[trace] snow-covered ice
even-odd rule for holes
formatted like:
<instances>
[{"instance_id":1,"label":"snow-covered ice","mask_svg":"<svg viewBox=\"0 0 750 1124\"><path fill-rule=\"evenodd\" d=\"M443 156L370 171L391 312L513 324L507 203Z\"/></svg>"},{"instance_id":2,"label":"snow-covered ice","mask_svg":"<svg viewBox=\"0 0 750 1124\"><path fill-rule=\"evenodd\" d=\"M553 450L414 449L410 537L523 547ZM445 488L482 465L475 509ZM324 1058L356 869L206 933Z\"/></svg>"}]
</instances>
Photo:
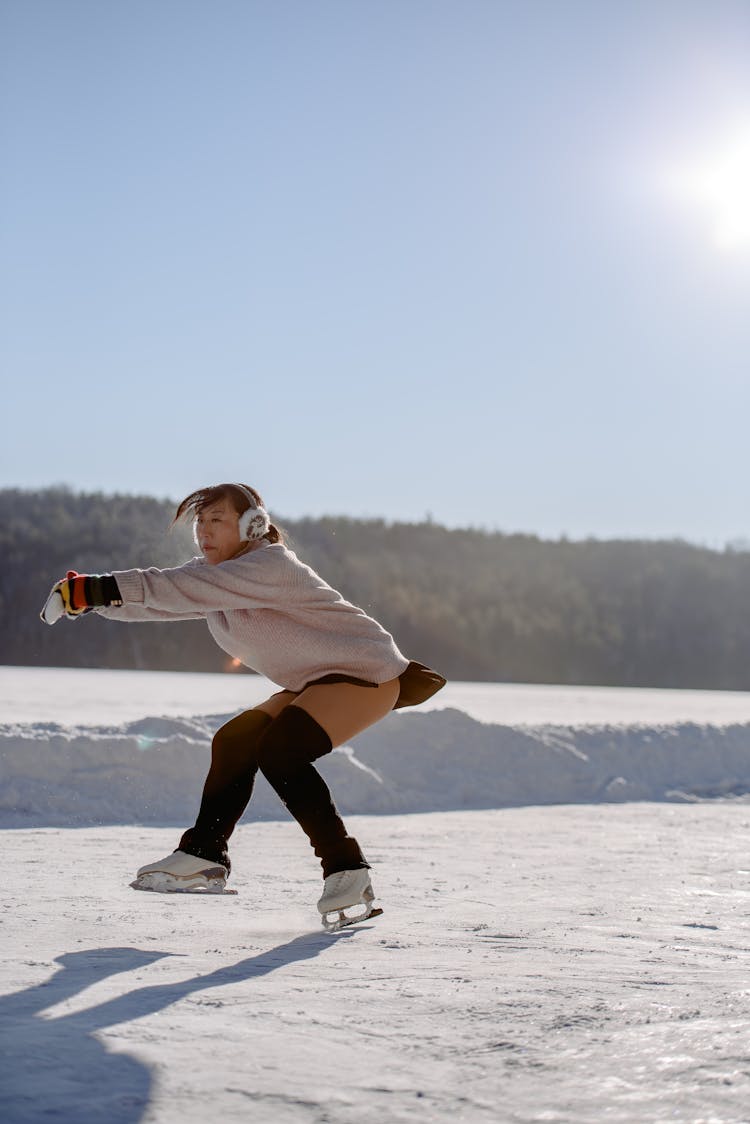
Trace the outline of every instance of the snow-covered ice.
<instances>
[{"instance_id":1,"label":"snow-covered ice","mask_svg":"<svg viewBox=\"0 0 750 1124\"><path fill-rule=\"evenodd\" d=\"M749 846L750 716L746 696L704 698L710 692L644 692L641 704L610 691L608 711L597 689L500 688L491 707L492 685L450 685L482 696L480 711L457 705L394 715L325 761L337 797L368 855L384 916L333 936L321 932L315 904L321 888L316 860L296 824L278 817L267 790L232 840L234 896L138 894L127 887L136 867L169 851L195 806L213 727L248 698L226 695L222 676L155 682L149 674L4 670L0 745L4 906L0 914L0 1118L6 1124L55 1120L78 1124L200 1124L208 1120L324 1124L455 1121L501 1124L673 1121L747 1124L750 1119L750 850ZM227 677L231 690L268 689L250 677Z\"/></svg>"},{"instance_id":2,"label":"snow-covered ice","mask_svg":"<svg viewBox=\"0 0 750 1124\"><path fill-rule=\"evenodd\" d=\"M222 713L250 707L278 689L263 677L253 675L126 671L98 669L4 667L0 667L0 722L52 722L93 725L112 724L153 716L186 716ZM681 722L721 725L750 722L750 692L449 682L444 689L418 709L422 712L452 708L460 710L480 721L518 726L548 724L568 725L657 724Z\"/></svg>"},{"instance_id":3,"label":"snow-covered ice","mask_svg":"<svg viewBox=\"0 0 750 1124\"><path fill-rule=\"evenodd\" d=\"M8 1124L55 1119L76 1124L201 1124L207 1120L339 1124L425 1121L508 1122L737 1122L750 1120L750 989L748 982L750 872L746 871L748 814L741 806L633 804L355 818L352 826L367 844L384 917L332 937L319 930L313 904L320 887L308 849L293 823L241 825L234 848L238 897L140 895L126 886L137 862L170 849L174 833L152 827L5 831L0 1000L3 1069L0 1116Z\"/></svg>"}]
</instances>

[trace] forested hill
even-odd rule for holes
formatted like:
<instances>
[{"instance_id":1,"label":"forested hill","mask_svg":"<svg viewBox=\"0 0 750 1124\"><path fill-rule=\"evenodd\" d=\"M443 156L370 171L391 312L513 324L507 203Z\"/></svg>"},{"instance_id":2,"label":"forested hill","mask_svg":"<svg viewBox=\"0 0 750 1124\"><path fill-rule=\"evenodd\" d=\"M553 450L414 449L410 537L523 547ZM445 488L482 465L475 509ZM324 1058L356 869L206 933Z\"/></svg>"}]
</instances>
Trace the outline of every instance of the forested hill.
<instances>
[{"instance_id":1,"label":"forested hill","mask_svg":"<svg viewBox=\"0 0 750 1124\"><path fill-rule=\"evenodd\" d=\"M718 552L677 541L544 541L535 537L468 530L448 530L433 523L395 524L338 517L292 521L279 518L293 549L347 597L377 617L394 635L405 654L433 665L450 678L469 680L739 689L750 690L750 552ZM38 612L52 582L70 568L92 573L135 566L178 564L195 553L188 527L168 531L175 504L150 497L75 493L61 487L40 491L0 490L0 595L1 661L7 664L223 671L229 662L212 641L203 622L125 625L90 616L51 628L40 622Z\"/></svg>"}]
</instances>

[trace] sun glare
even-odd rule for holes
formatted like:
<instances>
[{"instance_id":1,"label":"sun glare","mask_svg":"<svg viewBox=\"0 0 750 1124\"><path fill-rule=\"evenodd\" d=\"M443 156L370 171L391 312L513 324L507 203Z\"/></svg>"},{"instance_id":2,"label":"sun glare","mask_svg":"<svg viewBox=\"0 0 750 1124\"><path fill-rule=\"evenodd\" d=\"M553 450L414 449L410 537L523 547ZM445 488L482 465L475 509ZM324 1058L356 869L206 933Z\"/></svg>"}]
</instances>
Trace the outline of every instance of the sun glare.
<instances>
[{"instance_id":1,"label":"sun glare","mask_svg":"<svg viewBox=\"0 0 750 1124\"><path fill-rule=\"evenodd\" d=\"M750 125L722 145L694 161L689 161L673 169L669 178L672 194L687 204L702 211L708 218L713 242L717 248L727 251L750 249Z\"/></svg>"}]
</instances>

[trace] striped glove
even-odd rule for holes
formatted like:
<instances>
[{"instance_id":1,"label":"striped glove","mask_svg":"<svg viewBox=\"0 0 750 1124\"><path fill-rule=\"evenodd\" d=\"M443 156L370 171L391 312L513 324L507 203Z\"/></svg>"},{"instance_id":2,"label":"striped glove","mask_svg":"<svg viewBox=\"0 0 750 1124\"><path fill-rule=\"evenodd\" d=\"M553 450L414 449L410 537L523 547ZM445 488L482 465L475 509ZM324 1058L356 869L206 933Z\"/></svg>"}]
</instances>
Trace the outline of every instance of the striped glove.
<instances>
[{"instance_id":1,"label":"striped glove","mask_svg":"<svg viewBox=\"0 0 750 1124\"><path fill-rule=\"evenodd\" d=\"M59 581L53 586L41 614L41 619L49 624L53 624L64 615L75 618L98 607L123 604L116 580L111 574L99 575L88 575L80 574L75 571L68 571L65 579Z\"/></svg>"}]
</instances>

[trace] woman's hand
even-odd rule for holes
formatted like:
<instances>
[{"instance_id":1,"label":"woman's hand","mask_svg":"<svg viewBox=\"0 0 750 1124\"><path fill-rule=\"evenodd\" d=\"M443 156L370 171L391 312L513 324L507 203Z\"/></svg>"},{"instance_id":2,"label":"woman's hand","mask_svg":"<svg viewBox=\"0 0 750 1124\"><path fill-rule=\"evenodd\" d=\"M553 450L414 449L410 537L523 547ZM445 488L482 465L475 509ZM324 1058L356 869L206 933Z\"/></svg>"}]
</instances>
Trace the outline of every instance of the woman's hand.
<instances>
[{"instance_id":1,"label":"woman's hand","mask_svg":"<svg viewBox=\"0 0 750 1124\"><path fill-rule=\"evenodd\" d=\"M121 605L122 601L116 580L111 574L99 575L86 575L72 570L67 572L66 578L55 583L47 599L40 615L42 620L49 624L53 624L63 616L75 618L96 608L112 605Z\"/></svg>"}]
</instances>

